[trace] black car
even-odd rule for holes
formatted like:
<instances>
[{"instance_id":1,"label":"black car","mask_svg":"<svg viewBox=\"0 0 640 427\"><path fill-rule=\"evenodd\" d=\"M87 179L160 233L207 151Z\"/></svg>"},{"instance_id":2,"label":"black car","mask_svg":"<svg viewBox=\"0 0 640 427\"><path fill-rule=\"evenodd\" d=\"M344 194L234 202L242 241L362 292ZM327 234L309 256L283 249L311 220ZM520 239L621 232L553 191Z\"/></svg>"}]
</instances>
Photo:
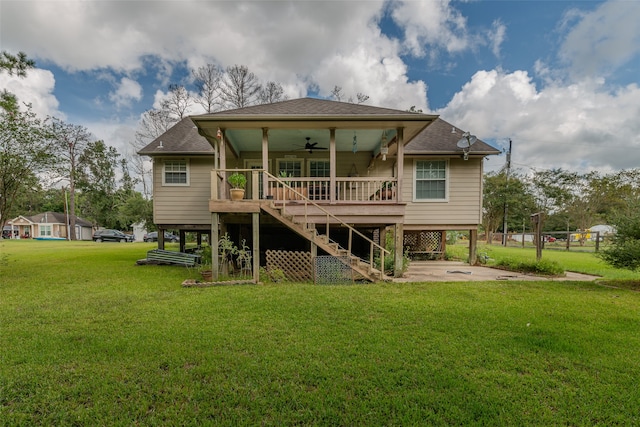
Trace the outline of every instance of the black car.
<instances>
[{"instance_id":1,"label":"black car","mask_svg":"<svg viewBox=\"0 0 640 427\"><path fill-rule=\"evenodd\" d=\"M118 230L110 229L97 230L93 235L93 240L96 242L110 241L117 242L131 242L134 240L134 236L130 234L126 234Z\"/></svg>"},{"instance_id":2,"label":"black car","mask_svg":"<svg viewBox=\"0 0 640 427\"><path fill-rule=\"evenodd\" d=\"M179 236L176 235L168 232L164 232L164 241L166 242L170 242L175 243L180 241ZM151 232L149 233L144 235L143 238L144 242L154 242L158 240L158 232Z\"/></svg>"}]
</instances>

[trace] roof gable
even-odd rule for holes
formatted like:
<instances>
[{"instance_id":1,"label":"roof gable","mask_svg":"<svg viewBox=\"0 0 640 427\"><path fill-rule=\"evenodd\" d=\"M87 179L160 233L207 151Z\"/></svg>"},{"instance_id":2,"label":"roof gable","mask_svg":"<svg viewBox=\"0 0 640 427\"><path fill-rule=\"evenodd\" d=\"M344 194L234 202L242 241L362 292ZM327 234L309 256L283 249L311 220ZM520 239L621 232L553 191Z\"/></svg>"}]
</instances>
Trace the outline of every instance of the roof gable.
<instances>
[{"instance_id":1,"label":"roof gable","mask_svg":"<svg viewBox=\"0 0 640 427\"><path fill-rule=\"evenodd\" d=\"M457 146L457 142L461 139L464 132L460 129L438 117L432 124L424 129L409 142L405 147L405 154L459 154L463 153L463 149ZM500 151L479 139L471 146L469 153L472 154L491 155L500 153ZM455 129L455 134L451 131Z\"/></svg>"},{"instance_id":2,"label":"roof gable","mask_svg":"<svg viewBox=\"0 0 640 427\"><path fill-rule=\"evenodd\" d=\"M205 138L200 135L197 128L194 124L190 117L185 117L142 149L137 152L141 155L156 155L165 153L174 155L178 154L188 154L192 155L197 154L208 155L212 155L214 151L212 147Z\"/></svg>"}]
</instances>

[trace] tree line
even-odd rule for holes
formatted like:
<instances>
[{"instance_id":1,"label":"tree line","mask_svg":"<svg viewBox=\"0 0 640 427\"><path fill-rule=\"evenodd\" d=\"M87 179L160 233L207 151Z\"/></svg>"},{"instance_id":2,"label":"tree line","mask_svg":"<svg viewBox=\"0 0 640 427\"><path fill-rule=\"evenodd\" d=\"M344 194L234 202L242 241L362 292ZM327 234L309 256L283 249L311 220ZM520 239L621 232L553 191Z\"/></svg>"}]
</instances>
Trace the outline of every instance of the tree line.
<instances>
[{"instance_id":1,"label":"tree line","mask_svg":"<svg viewBox=\"0 0 640 427\"><path fill-rule=\"evenodd\" d=\"M573 172L561 169L538 170L526 175L518 172L510 173L506 168L497 172L485 174L484 178L483 213L483 228L488 242L492 242L492 235L499 231L510 233L528 232L534 228L530 216L537 212L544 232L585 230L597 224L606 224L615 226L617 230L611 247L603 251L601 257L609 263L619 268L640 269L640 169L623 170L606 174L595 171L583 173ZM507 224L506 231L503 224Z\"/></svg>"},{"instance_id":2,"label":"tree line","mask_svg":"<svg viewBox=\"0 0 640 427\"><path fill-rule=\"evenodd\" d=\"M115 148L96 138L84 127L65 122L55 117L38 118L29 104L21 106L16 96L4 90L0 94L0 226L20 214L31 215L44 211L68 212L70 216L70 239L75 240L75 219L77 215L91 221L95 226L128 230L133 223L143 223L149 229L154 229L152 210L151 163L136 153L192 112L197 104L207 113L259 104L273 103L287 99L281 84L273 81L263 82L244 65L233 65L224 69L212 63L191 70L190 89L182 84L169 84L167 94L160 102L159 107L144 112L126 158L120 155ZM15 55L2 51L0 55L0 72L24 77L36 65L24 52ZM354 97L346 96L341 87L335 86L332 92L333 99L354 102ZM369 97L358 92L356 99L358 103L365 102Z\"/></svg>"},{"instance_id":3,"label":"tree line","mask_svg":"<svg viewBox=\"0 0 640 427\"><path fill-rule=\"evenodd\" d=\"M151 203L135 190L137 179L131 177L127 160L121 157L115 148L96 138L84 127L65 122L58 118L50 116L43 119L36 115L29 104L21 106L16 96L5 89L0 93L0 225L19 215L31 215L44 211L69 212L69 238L75 240L75 216L83 217L96 225L112 228L129 229L134 222L152 222ZM0 57L0 71L24 77L36 64L22 52L15 56L3 51Z\"/></svg>"}]
</instances>

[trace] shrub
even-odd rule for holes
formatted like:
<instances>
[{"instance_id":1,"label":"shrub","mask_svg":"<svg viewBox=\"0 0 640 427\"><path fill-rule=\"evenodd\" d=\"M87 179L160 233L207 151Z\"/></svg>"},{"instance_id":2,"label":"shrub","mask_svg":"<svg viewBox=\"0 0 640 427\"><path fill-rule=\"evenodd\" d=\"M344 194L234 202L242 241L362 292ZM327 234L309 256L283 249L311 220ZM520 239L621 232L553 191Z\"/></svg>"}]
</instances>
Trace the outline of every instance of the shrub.
<instances>
[{"instance_id":1,"label":"shrub","mask_svg":"<svg viewBox=\"0 0 640 427\"><path fill-rule=\"evenodd\" d=\"M496 266L511 271L551 276L559 276L564 275L564 269L555 261L544 260L536 261L521 261L508 258L497 260Z\"/></svg>"}]
</instances>

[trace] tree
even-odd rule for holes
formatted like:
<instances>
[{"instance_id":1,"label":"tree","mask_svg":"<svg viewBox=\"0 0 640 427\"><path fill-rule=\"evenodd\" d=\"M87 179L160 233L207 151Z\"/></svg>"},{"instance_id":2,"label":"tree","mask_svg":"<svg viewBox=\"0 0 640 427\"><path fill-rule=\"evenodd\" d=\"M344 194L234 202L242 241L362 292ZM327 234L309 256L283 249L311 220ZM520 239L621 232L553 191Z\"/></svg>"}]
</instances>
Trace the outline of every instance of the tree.
<instances>
[{"instance_id":1,"label":"tree","mask_svg":"<svg viewBox=\"0 0 640 427\"><path fill-rule=\"evenodd\" d=\"M153 227L153 208L152 201L143 197L141 193L137 192L133 192L123 202L119 207L119 217L121 222L128 225L138 223L142 223L145 228L149 229Z\"/></svg>"},{"instance_id":2,"label":"tree","mask_svg":"<svg viewBox=\"0 0 640 427\"><path fill-rule=\"evenodd\" d=\"M194 100L184 86L175 84L169 84L169 91L167 95L161 102L161 108L171 119L175 123L181 120L185 117L188 110L193 104Z\"/></svg>"},{"instance_id":3,"label":"tree","mask_svg":"<svg viewBox=\"0 0 640 427\"><path fill-rule=\"evenodd\" d=\"M266 104L278 102L287 99L283 96L284 92L282 85L272 81L268 81L261 89L258 98L260 104Z\"/></svg>"},{"instance_id":4,"label":"tree","mask_svg":"<svg viewBox=\"0 0 640 427\"><path fill-rule=\"evenodd\" d=\"M83 216L91 220L96 224L112 228L117 228L117 213L118 201L115 196L116 190L116 171L119 155L113 147L107 146L102 140L89 142L78 160L77 187L82 193L82 204L81 209Z\"/></svg>"},{"instance_id":5,"label":"tree","mask_svg":"<svg viewBox=\"0 0 640 427\"><path fill-rule=\"evenodd\" d=\"M342 87L335 85L331 93L331 97L335 100L341 102L345 96L342 91ZM369 99L368 95L358 92L356 95L356 101L355 103L360 104L365 102ZM354 98L350 95L346 102L354 103Z\"/></svg>"},{"instance_id":6,"label":"tree","mask_svg":"<svg viewBox=\"0 0 640 427\"><path fill-rule=\"evenodd\" d=\"M567 201L571 200L572 195L569 189L574 183L576 178L574 173L569 172L562 169L550 169L552 170L535 171L530 181L537 206L537 211L541 213L540 220L541 222L540 227L544 230L544 222L549 215L560 213L566 205Z\"/></svg>"},{"instance_id":7,"label":"tree","mask_svg":"<svg viewBox=\"0 0 640 427\"><path fill-rule=\"evenodd\" d=\"M640 269L640 216L637 214L640 209L640 201L636 201L630 202L624 210L620 211L614 221L616 228L616 232L613 239L613 243L611 247L604 250L600 253L600 257L606 262L616 268L621 268L635 271Z\"/></svg>"},{"instance_id":8,"label":"tree","mask_svg":"<svg viewBox=\"0 0 640 427\"><path fill-rule=\"evenodd\" d=\"M3 50L0 54L0 71L7 71L9 75L15 74L19 77L25 77L27 74L27 70L35 67L35 62L32 60L27 58L26 54L24 52L20 52L16 55L13 55Z\"/></svg>"},{"instance_id":9,"label":"tree","mask_svg":"<svg viewBox=\"0 0 640 427\"><path fill-rule=\"evenodd\" d=\"M56 163L53 169L54 174L61 180L66 180L69 184L69 206L68 210L70 221L69 240L76 240L75 228L76 208L76 182L78 171L80 157L83 153L93 138L89 132L85 127L65 123L59 119L55 118L51 118L50 125L52 141L52 145L56 159Z\"/></svg>"},{"instance_id":10,"label":"tree","mask_svg":"<svg viewBox=\"0 0 640 427\"><path fill-rule=\"evenodd\" d=\"M530 216L535 210L535 201L527 183L522 176L516 173L512 173L507 177L505 169L499 172L486 174L484 177L483 190L483 226L488 244L492 241L492 236L500 227L504 222L505 205L509 206L509 222L519 224L528 220ZM508 230L503 230L503 232L508 232Z\"/></svg>"},{"instance_id":11,"label":"tree","mask_svg":"<svg viewBox=\"0 0 640 427\"><path fill-rule=\"evenodd\" d=\"M242 108L256 103L257 97L261 89L261 86L255 74L249 71L247 66L234 65L227 68L226 72L221 81L220 88L220 95L222 100L231 108Z\"/></svg>"},{"instance_id":12,"label":"tree","mask_svg":"<svg viewBox=\"0 0 640 427\"><path fill-rule=\"evenodd\" d=\"M33 175L46 169L52 163L52 157L50 153L49 136L49 129L31 110L31 106L27 104L25 112L20 112L15 104L12 109L0 109L0 225L4 225L19 194L23 192L28 192L33 185Z\"/></svg>"},{"instance_id":13,"label":"tree","mask_svg":"<svg viewBox=\"0 0 640 427\"><path fill-rule=\"evenodd\" d=\"M342 101L343 94L342 93L342 87L335 85L331 93L331 97L335 100L339 102Z\"/></svg>"},{"instance_id":14,"label":"tree","mask_svg":"<svg viewBox=\"0 0 640 427\"><path fill-rule=\"evenodd\" d=\"M141 149L168 130L175 122L168 111L152 109L144 112L135 135L135 140L130 143L134 151L131 156L132 162L132 167L142 186L144 197L151 197L151 169L148 161L147 163L142 156L137 155L137 151Z\"/></svg>"},{"instance_id":15,"label":"tree","mask_svg":"<svg viewBox=\"0 0 640 427\"><path fill-rule=\"evenodd\" d=\"M206 66L200 67L196 70L192 70L195 85L198 92L198 97L195 101L204 108L207 113L211 113L215 111L217 106L221 105L220 98L220 91L219 93L221 79L224 71L219 67L213 64L207 64Z\"/></svg>"}]
</instances>

